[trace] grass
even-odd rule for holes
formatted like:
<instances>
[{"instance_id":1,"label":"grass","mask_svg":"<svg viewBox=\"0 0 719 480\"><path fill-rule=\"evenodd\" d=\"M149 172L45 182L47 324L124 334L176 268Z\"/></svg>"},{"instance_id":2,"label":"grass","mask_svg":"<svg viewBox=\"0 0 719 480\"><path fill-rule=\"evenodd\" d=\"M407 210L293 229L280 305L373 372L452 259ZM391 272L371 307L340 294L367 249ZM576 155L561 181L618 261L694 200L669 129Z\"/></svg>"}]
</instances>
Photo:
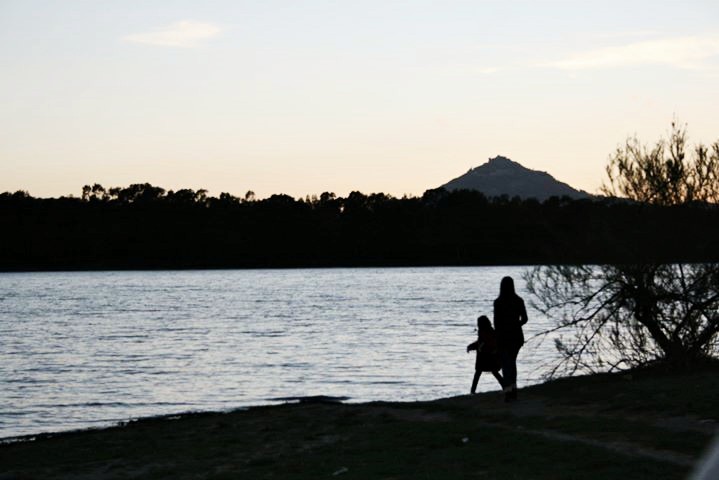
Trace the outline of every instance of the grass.
<instances>
[{"instance_id":1,"label":"grass","mask_svg":"<svg viewBox=\"0 0 719 480\"><path fill-rule=\"evenodd\" d=\"M42 436L35 441L0 445L0 479L68 479L101 478L306 479L329 478L354 479L452 479L456 478L509 479L576 479L632 478L683 479L712 437L718 418L719 385L715 380L719 367L711 365L690 373L650 369L624 374L610 374L562 379L520 390L520 402L505 405L497 392L443 399L431 402L347 404L314 403L261 407L228 413L208 413L148 419L109 429Z\"/></svg>"}]
</instances>

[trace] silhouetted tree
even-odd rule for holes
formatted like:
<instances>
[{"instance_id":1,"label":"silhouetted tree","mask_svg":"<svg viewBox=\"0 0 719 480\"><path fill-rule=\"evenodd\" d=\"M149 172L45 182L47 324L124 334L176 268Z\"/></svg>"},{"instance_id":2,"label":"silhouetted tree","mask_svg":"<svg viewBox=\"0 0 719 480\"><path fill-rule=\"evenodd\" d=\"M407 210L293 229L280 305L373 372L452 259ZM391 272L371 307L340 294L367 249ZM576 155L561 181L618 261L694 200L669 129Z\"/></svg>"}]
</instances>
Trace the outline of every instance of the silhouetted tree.
<instances>
[{"instance_id":1,"label":"silhouetted tree","mask_svg":"<svg viewBox=\"0 0 719 480\"><path fill-rule=\"evenodd\" d=\"M486 198L481 192L432 190L420 197L395 197L381 193L364 194L356 191L343 198L329 192L297 200L287 195L276 195L257 201L250 193L241 199L225 192L213 198L202 189L183 189L171 191L145 183L107 188L95 183L83 190L83 198L39 199L22 192L0 194L0 269L167 268L437 265L489 265L565 263L613 263L639 258L660 258L665 262L703 262L719 260L719 210L696 202L675 206L645 205L628 201L552 199L542 202L507 198ZM692 249L686 249L687 237L695 238Z\"/></svg>"},{"instance_id":2,"label":"silhouetted tree","mask_svg":"<svg viewBox=\"0 0 719 480\"><path fill-rule=\"evenodd\" d=\"M602 187L603 194L625 197L636 201L661 205L675 205L692 202L719 202L719 140L708 147L700 143L687 153L687 138L686 127L680 127L673 121L668 139L661 138L652 148L641 144L637 137L630 137L611 157L606 170L609 182Z\"/></svg>"},{"instance_id":3,"label":"silhouetted tree","mask_svg":"<svg viewBox=\"0 0 719 480\"><path fill-rule=\"evenodd\" d=\"M96 183L91 186L87 185L83 186L82 191L81 199L84 201L106 201L108 198L108 193L102 185L98 183Z\"/></svg>"},{"instance_id":4,"label":"silhouetted tree","mask_svg":"<svg viewBox=\"0 0 719 480\"><path fill-rule=\"evenodd\" d=\"M546 315L557 320L555 327L543 333L552 337L563 358L553 371L563 373L631 367L659 360L687 366L717 353L719 328L719 263L709 262L683 264L663 262L651 243L657 239L649 237L635 246L626 236L653 220L654 204L676 209L691 202L701 202L715 210L719 196L719 142L715 142L710 150L702 145L694 148L694 159L688 159L686 152L686 131L673 124L669 139L660 139L653 148L642 147L636 138L631 138L611 157L607 170L609 181L603 188L606 193L619 194L638 203L634 222L617 243L627 249L624 262L597 266L556 265L536 267L525 274L529 289L533 296L532 304ZM683 249L709 248L711 226L705 225L706 234L699 232L684 237ZM663 231L671 231L679 226L668 222L660 226Z\"/></svg>"},{"instance_id":5,"label":"silhouetted tree","mask_svg":"<svg viewBox=\"0 0 719 480\"><path fill-rule=\"evenodd\" d=\"M170 203L187 204L204 204L207 199L207 190L201 189L196 191L191 189L179 189L181 190L167 192L166 198Z\"/></svg>"},{"instance_id":6,"label":"silhouetted tree","mask_svg":"<svg viewBox=\"0 0 719 480\"><path fill-rule=\"evenodd\" d=\"M217 200L218 204L227 206L232 205L236 205L240 203L240 199L226 192L222 192L219 196ZM212 202L212 199L209 200Z\"/></svg>"}]
</instances>

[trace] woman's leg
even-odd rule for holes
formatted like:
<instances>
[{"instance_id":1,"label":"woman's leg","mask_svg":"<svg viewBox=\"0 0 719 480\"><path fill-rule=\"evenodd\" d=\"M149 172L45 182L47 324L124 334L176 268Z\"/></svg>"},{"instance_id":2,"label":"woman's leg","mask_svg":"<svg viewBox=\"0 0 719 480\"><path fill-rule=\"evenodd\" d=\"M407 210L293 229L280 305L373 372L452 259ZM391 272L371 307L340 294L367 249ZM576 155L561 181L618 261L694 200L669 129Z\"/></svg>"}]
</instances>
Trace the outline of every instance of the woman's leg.
<instances>
[{"instance_id":1,"label":"woman's leg","mask_svg":"<svg viewBox=\"0 0 719 480\"><path fill-rule=\"evenodd\" d=\"M474 375L471 388L471 394L475 394L476 392L476 388L482 371L476 370L474 374Z\"/></svg>"},{"instance_id":2,"label":"woman's leg","mask_svg":"<svg viewBox=\"0 0 719 480\"><path fill-rule=\"evenodd\" d=\"M509 345L501 350L501 363L504 382L505 401L513 400L517 398L516 387L517 372L516 361L519 349L519 347Z\"/></svg>"},{"instance_id":3,"label":"woman's leg","mask_svg":"<svg viewBox=\"0 0 719 480\"><path fill-rule=\"evenodd\" d=\"M516 381L516 353L514 347L508 346L503 348L500 354L500 358L505 391L511 388Z\"/></svg>"},{"instance_id":4,"label":"woman's leg","mask_svg":"<svg viewBox=\"0 0 719 480\"><path fill-rule=\"evenodd\" d=\"M495 370L491 372L495 378L499 383L502 388L504 388L504 380L498 370Z\"/></svg>"},{"instance_id":5,"label":"woman's leg","mask_svg":"<svg viewBox=\"0 0 719 480\"><path fill-rule=\"evenodd\" d=\"M517 346L516 348L512 350L512 357L511 361L512 367L512 374L513 376L511 386L512 386L511 397L513 400L517 400L517 371L516 360L521 346Z\"/></svg>"}]
</instances>

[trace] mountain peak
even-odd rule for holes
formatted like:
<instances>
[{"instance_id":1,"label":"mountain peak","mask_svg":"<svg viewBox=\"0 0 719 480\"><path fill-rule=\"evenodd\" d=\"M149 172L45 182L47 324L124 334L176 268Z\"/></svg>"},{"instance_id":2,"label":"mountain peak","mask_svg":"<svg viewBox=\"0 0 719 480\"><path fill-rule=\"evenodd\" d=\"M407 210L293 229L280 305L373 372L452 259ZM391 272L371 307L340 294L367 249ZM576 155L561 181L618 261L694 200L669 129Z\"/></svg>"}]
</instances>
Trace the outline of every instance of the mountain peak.
<instances>
[{"instance_id":1,"label":"mountain peak","mask_svg":"<svg viewBox=\"0 0 719 480\"><path fill-rule=\"evenodd\" d=\"M523 198L535 198L541 201L553 196L567 196L573 198L587 198L591 196L583 191L576 190L567 184L557 180L548 173L529 169L506 157L498 155L478 167L471 169L465 174L450 181L442 186L448 190L468 189L481 191L488 197L507 195L511 197L516 196Z\"/></svg>"},{"instance_id":2,"label":"mountain peak","mask_svg":"<svg viewBox=\"0 0 719 480\"><path fill-rule=\"evenodd\" d=\"M508 165L517 164L518 163L514 162L508 158L500 155L490 158L487 163L488 165L499 166L504 166Z\"/></svg>"}]
</instances>

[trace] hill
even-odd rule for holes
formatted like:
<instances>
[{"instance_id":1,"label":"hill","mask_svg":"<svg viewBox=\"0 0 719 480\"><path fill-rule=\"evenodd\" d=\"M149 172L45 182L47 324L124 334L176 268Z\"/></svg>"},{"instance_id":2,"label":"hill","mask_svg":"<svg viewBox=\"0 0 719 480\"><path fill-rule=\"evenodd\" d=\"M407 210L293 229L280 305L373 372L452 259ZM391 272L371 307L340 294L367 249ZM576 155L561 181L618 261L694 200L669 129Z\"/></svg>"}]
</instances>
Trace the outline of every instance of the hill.
<instances>
[{"instance_id":1,"label":"hill","mask_svg":"<svg viewBox=\"0 0 719 480\"><path fill-rule=\"evenodd\" d=\"M448 190L459 190L464 189L481 191L488 197L494 197L505 195L512 197L517 196L523 199L535 198L541 201L554 196L559 197L566 196L575 199L582 199L592 197L586 192L577 190L565 183L558 181L548 173L529 169L503 156L498 156L491 159L486 163L470 170L465 174L450 181L442 186Z\"/></svg>"}]
</instances>

